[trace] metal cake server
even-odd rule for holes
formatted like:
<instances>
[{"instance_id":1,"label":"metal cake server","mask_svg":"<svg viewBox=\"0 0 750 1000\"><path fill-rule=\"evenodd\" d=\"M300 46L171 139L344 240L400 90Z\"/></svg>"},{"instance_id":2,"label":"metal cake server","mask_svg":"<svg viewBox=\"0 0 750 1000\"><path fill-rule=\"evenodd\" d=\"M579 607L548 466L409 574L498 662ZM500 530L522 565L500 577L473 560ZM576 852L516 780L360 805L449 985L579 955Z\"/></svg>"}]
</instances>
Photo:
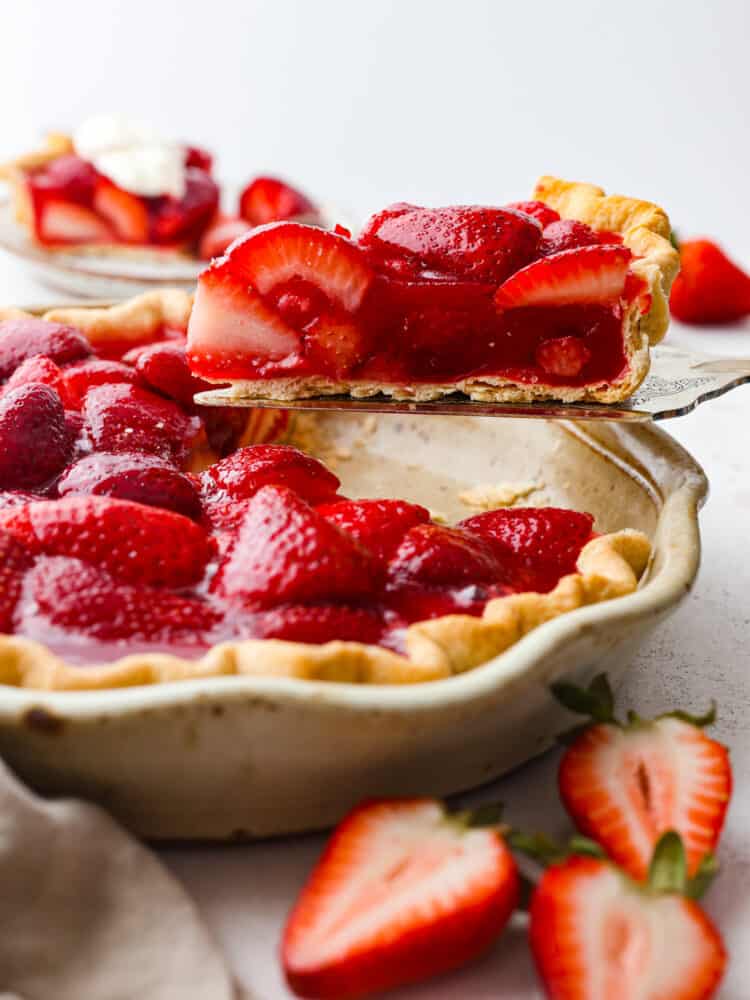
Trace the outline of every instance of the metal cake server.
<instances>
[{"instance_id":1,"label":"metal cake server","mask_svg":"<svg viewBox=\"0 0 750 1000\"><path fill-rule=\"evenodd\" d=\"M700 404L724 394L734 388L750 381L750 359L721 358L698 354L668 345L659 345L651 351L651 371L633 396L619 404L535 402L531 403L496 403L470 400L458 393L435 401L415 402L380 396L356 399L345 396L324 396L291 400L260 399L237 397L231 388L203 392L196 395L196 402L203 405L304 410L332 410L358 412L521 417L576 420L609 420L635 423L669 419L689 413Z\"/></svg>"}]
</instances>

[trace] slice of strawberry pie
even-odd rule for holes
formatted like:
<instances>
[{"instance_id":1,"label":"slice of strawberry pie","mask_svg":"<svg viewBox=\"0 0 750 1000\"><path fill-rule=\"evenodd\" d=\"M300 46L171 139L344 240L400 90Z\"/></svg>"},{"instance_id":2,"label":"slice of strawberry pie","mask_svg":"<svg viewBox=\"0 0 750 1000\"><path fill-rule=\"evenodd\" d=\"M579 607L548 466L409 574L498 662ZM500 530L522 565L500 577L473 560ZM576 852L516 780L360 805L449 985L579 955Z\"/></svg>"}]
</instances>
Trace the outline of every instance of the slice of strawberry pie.
<instances>
[{"instance_id":1,"label":"slice of strawberry pie","mask_svg":"<svg viewBox=\"0 0 750 1000\"><path fill-rule=\"evenodd\" d=\"M345 231L325 232L297 223L279 223L260 228L235 243L201 275L188 331L188 354L193 373L210 382L231 384L237 396L285 399L341 392L360 397L383 393L397 398L432 399L458 391L478 400L519 401L542 399L618 401L630 395L649 371L649 347L663 337L668 324L668 292L678 267L678 256L669 241L670 221L657 205L605 193L597 187L547 177L538 183L533 200L499 208L468 206L429 208L397 203L372 217L356 241Z\"/></svg>"}]
</instances>

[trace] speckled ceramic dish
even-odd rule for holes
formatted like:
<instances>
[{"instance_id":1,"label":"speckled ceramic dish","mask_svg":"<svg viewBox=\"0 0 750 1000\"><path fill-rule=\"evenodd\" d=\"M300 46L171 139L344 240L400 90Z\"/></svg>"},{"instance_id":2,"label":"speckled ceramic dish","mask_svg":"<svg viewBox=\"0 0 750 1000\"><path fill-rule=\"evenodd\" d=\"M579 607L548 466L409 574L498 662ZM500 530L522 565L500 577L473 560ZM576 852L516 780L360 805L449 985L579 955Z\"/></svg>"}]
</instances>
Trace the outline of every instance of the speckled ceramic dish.
<instances>
[{"instance_id":1,"label":"speckled ceramic dish","mask_svg":"<svg viewBox=\"0 0 750 1000\"><path fill-rule=\"evenodd\" d=\"M232 838L265 836L325 827L362 797L389 794L449 794L486 782L545 749L570 720L549 695L549 683L562 677L580 682L605 669L615 684L648 634L685 596L696 574L700 553L697 512L708 487L700 467L667 434L652 427L484 418L386 416L378 419L331 413L320 417L321 438L342 458L337 467L346 495L399 496L425 504L451 521L469 513L458 495L470 488L521 482L536 487L523 503L565 505L592 512L602 532L631 527L645 531L654 543L654 559L636 594L569 613L544 624L494 660L455 678L410 686L367 686L295 680L230 677L100 692L51 693L0 687L0 753L25 778L42 791L83 795L99 801L139 834L154 838Z\"/></svg>"}]
</instances>

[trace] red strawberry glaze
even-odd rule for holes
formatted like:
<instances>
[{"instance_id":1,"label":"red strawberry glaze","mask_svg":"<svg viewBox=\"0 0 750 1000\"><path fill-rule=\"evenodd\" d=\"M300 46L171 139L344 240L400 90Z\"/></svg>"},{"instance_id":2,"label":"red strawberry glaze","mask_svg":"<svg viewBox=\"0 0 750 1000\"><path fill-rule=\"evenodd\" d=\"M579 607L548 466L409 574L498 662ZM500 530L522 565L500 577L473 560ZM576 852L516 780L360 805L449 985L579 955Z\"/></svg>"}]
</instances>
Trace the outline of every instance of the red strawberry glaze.
<instances>
[{"instance_id":1,"label":"red strawberry glaze","mask_svg":"<svg viewBox=\"0 0 750 1000\"><path fill-rule=\"evenodd\" d=\"M110 662L128 653L149 650L196 658L217 642L255 637L297 642L360 641L402 651L405 628L412 622L447 614L481 614L488 600L521 589L550 589L561 575L574 569L577 554L591 535L591 518L568 511L493 512L451 528L433 523L425 507L394 499L348 500L339 495L340 480L319 461L291 447L268 442L237 448L238 438L252 432L267 442L286 427L286 417L236 410L206 411L192 404L192 391L202 387L186 367L184 340L177 331L162 331L156 343L94 352L78 330L36 320L24 326L0 324L0 358L5 382L0 387L0 443L8 459L0 470L0 628L41 641L76 665ZM371 283L381 280L367 265L348 270L354 245L347 242L326 298L331 312L367 294ZM212 456L202 472L190 471L196 452ZM343 237L329 235L335 250ZM221 439L221 448L210 452L211 442Z\"/></svg>"},{"instance_id":2,"label":"red strawberry glaze","mask_svg":"<svg viewBox=\"0 0 750 1000\"><path fill-rule=\"evenodd\" d=\"M293 222L267 226L237 242L202 275L188 337L188 360L195 375L211 380L261 380L321 375L355 382L410 383L450 382L470 377L493 376L528 384L577 386L616 381L627 369L622 320L633 302L645 309L644 284L628 269L631 256L618 235L600 232L537 207L497 209L474 207L427 209L399 203L372 217L357 242ZM578 363L545 363L545 343L566 339L568 358L577 357Z\"/></svg>"}]
</instances>

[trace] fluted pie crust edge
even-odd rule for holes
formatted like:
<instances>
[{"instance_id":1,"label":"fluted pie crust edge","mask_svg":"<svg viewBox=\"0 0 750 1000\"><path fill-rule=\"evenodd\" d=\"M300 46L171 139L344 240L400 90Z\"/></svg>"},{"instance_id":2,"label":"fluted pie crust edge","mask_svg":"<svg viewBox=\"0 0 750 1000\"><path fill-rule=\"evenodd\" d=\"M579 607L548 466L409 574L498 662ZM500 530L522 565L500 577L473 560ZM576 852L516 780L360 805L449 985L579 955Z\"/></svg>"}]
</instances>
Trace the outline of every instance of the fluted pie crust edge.
<instances>
[{"instance_id":1,"label":"fluted pie crust edge","mask_svg":"<svg viewBox=\"0 0 750 1000\"><path fill-rule=\"evenodd\" d=\"M317 645L269 639L231 641L218 644L195 661L164 653L137 653L104 665L78 666L70 664L43 645L20 636L0 636L0 684L40 690L85 690L106 689L221 676L279 677L364 684L404 684L440 680L475 668L507 650L533 629L565 613L633 593L647 565L651 549L648 539L639 531L625 530L595 538L584 546L577 561L577 572L563 577L549 594L526 592L495 599L487 603L482 616L448 615L411 624L406 631L405 656L374 645L337 641Z\"/></svg>"}]
</instances>

